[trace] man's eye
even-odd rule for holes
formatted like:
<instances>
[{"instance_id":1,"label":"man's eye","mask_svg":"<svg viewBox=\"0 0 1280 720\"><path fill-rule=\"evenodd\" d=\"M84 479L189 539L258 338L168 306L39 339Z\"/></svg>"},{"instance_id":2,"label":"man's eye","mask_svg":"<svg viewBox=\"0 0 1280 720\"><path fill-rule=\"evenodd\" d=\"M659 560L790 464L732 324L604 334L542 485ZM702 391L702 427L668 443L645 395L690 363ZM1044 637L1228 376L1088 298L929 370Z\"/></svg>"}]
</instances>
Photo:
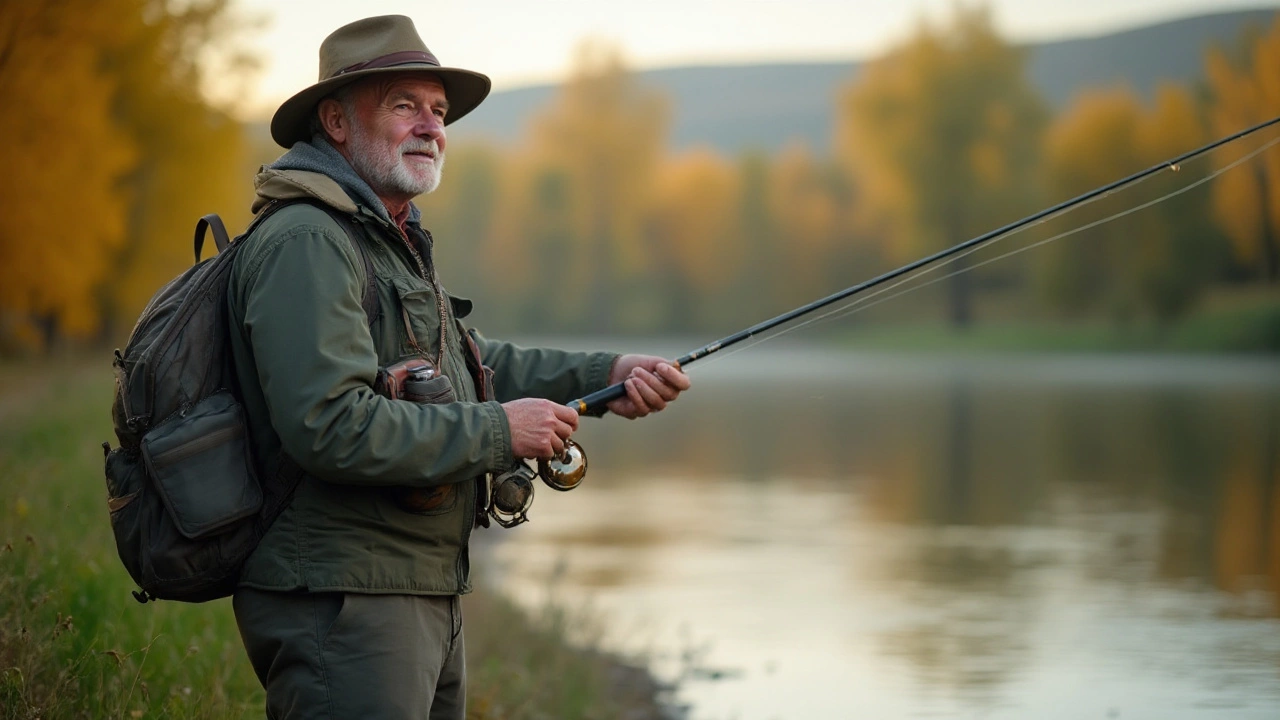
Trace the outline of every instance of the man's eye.
<instances>
[{"instance_id":1,"label":"man's eye","mask_svg":"<svg viewBox=\"0 0 1280 720\"><path fill-rule=\"evenodd\" d=\"M445 116L445 110L437 108L433 110L433 112L437 118L443 119Z\"/></svg>"}]
</instances>

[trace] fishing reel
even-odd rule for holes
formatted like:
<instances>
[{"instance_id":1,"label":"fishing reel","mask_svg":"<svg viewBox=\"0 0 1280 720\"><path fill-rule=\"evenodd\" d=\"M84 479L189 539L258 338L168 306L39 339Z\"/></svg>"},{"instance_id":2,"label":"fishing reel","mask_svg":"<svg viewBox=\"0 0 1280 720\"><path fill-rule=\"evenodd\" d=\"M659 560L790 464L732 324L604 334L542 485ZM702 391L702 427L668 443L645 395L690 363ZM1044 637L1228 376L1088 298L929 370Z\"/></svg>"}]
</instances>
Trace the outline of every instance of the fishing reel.
<instances>
[{"instance_id":1,"label":"fishing reel","mask_svg":"<svg viewBox=\"0 0 1280 720\"><path fill-rule=\"evenodd\" d=\"M533 501L534 493L534 478L540 478L549 487L558 491L568 491L577 487L585 477L587 466L586 453L580 445L572 440L565 440L565 451L552 459L537 459L536 468L527 461L520 461L516 467L492 479L490 489L489 515L502 527L510 528L528 521L527 512Z\"/></svg>"}]
</instances>

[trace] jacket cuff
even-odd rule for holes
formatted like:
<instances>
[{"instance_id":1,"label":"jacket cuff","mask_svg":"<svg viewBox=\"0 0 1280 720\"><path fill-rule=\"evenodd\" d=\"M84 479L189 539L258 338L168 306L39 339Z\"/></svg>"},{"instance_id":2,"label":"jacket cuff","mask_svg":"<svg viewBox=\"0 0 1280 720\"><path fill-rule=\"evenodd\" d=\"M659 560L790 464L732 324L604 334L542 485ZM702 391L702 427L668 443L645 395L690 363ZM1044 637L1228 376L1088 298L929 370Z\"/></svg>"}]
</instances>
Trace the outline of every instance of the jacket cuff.
<instances>
[{"instance_id":1,"label":"jacket cuff","mask_svg":"<svg viewBox=\"0 0 1280 720\"><path fill-rule=\"evenodd\" d=\"M492 439L489 463L492 472L502 472L511 468L517 460L513 456L511 433L508 418L500 403L496 401L487 401L481 405L488 417L490 435Z\"/></svg>"},{"instance_id":2,"label":"jacket cuff","mask_svg":"<svg viewBox=\"0 0 1280 720\"><path fill-rule=\"evenodd\" d=\"M607 387L610 374L615 363L621 355L617 353L607 352L592 353L588 366L586 376L586 394L600 390ZM584 414L590 417L601 417L608 412L607 407L602 407Z\"/></svg>"}]
</instances>

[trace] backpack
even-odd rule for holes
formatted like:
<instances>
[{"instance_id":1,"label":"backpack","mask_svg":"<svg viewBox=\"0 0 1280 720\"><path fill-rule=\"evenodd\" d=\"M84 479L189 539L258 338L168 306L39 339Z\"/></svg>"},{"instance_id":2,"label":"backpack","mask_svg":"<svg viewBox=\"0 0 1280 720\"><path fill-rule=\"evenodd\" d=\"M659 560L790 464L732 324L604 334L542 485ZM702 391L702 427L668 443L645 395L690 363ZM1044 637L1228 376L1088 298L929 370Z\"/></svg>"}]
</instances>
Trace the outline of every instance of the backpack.
<instances>
[{"instance_id":1,"label":"backpack","mask_svg":"<svg viewBox=\"0 0 1280 720\"><path fill-rule=\"evenodd\" d=\"M298 200L270 203L234 241L217 215L206 215L197 224L194 237L195 265L157 291L141 314L124 349L114 354L116 381L112 416L119 447L103 442L108 508L119 557L140 590L132 593L141 604L156 598L200 603L232 594L244 563L270 525L287 505L304 472L288 456L254 459L251 454L230 345L231 331L227 295L230 272L242 243L266 218L286 205L305 201L328 212L343 228L363 261L366 283L362 304L371 325L378 309L372 266L349 216L317 201ZM206 230L211 228L219 254L201 262L200 255Z\"/></svg>"}]
</instances>

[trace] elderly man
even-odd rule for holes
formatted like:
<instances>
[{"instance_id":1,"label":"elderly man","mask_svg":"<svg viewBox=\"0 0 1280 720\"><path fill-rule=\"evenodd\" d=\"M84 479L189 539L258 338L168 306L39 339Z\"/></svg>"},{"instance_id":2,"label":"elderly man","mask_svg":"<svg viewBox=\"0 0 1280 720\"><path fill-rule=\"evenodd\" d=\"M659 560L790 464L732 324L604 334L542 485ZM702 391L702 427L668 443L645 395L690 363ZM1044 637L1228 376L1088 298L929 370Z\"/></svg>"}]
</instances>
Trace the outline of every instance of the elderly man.
<instances>
[{"instance_id":1,"label":"elderly man","mask_svg":"<svg viewBox=\"0 0 1280 720\"><path fill-rule=\"evenodd\" d=\"M284 102L271 121L272 137L289 151L258 175L256 209L273 211L247 239L233 266L228 297L234 358L260 473L274 472L290 459L305 472L290 503L245 565L234 601L236 619L253 667L267 691L267 716L275 718L463 718L466 691L459 596L470 591L468 541L474 525L487 525L488 478L523 460L558 454L578 425L578 414L564 402L623 380L628 393L607 409L629 419L662 409L690 384L678 368L658 357L521 348L481 337L461 324L472 304L444 293L432 262L432 242L411 199L438 186L445 157L445 126L475 108L489 92L488 77L439 65L407 17L391 16L361 20L336 30L320 47L320 81ZM410 358L429 365L415 403L385 391L386 369Z\"/></svg>"}]
</instances>

